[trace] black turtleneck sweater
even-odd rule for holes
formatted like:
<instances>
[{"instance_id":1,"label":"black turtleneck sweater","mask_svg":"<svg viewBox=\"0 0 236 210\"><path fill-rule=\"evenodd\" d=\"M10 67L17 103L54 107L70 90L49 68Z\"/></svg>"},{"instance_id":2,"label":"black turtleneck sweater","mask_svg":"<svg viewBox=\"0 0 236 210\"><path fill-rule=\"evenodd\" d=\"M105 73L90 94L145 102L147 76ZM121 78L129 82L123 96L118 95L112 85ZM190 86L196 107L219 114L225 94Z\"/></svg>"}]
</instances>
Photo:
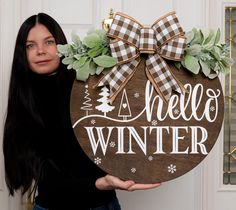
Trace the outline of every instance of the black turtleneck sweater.
<instances>
[{"instance_id":1,"label":"black turtleneck sweater","mask_svg":"<svg viewBox=\"0 0 236 210\"><path fill-rule=\"evenodd\" d=\"M70 70L61 71L53 75L48 76L44 75L32 75L33 93L35 98L38 111L41 116L44 126L37 138L35 140L37 153L41 161L40 172L36 180L38 179L38 194L36 198L36 204L41 206L50 210L86 210L103 205L115 198L115 191L104 191L98 190L95 186L96 179L106 175L106 173L96 166L86 155L81 148L73 132L73 131L70 119L70 112L69 108L70 104L70 96L71 90L75 77L75 72Z\"/></svg>"}]
</instances>

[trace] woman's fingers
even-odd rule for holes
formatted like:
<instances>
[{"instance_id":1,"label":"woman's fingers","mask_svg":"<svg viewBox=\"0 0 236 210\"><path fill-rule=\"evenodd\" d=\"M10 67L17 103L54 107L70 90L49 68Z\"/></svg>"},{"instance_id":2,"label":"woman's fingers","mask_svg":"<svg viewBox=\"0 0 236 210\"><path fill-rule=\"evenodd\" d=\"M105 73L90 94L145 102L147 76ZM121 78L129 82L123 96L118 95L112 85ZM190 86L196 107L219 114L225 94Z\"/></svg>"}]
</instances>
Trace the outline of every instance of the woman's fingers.
<instances>
[{"instance_id":1,"label":"woman's fingers","mask_svg":"<svg viewBox=\"0 0 236 210\"><path fill-rule=\"evenodd\" d=\"M155 188L161 185L159 184L161 183L151 184L142 184L136 183L133 181L132 180L124 181L120 179L119 178L108 174L104 177L102 177L97 180L95 184L98 189L103 190L110 190L117 189L130 191L139 190L143 190Z\"/></svg>"},{"instance_id":2,"label":"woman's fingers","mask_svg":"<svg viewBox=\"0 0 236 210\"><path fill-rule=\"evenodd\" d=\"M98 179L97 180L95 184L98 189L103 190L110 190L117 189L128 190L131 186L135 184L134 182L129 180L130 181L123 181L117 177L109 175L104 176L106 177L102 177Z\"/></svg>"},{"instance_id":3,"label":"woman's fingers","mask_svg":"<svg viewBox=\"0 0 236 210\"><path fill-rule=\"evenodd\" d=\"M135 184L134 182L130 180L126 181L124 181L120 179L117 177L109 175L107 175L106 178L108 180L108 184L109 183L116 189L128 190L131 186Z\"/></svg>"},{"instance_id":4,"label":"woman's fingers","mask_svg":"<svg viewBox=\"0 0 236 210\"><path fill-rule=\"evenodd\" d=\"M152 189L160 186L162 184L159 183L155 183L157 184L135 184L129 187L128 191L143 190Z\"/></svg>"}]
</instances>

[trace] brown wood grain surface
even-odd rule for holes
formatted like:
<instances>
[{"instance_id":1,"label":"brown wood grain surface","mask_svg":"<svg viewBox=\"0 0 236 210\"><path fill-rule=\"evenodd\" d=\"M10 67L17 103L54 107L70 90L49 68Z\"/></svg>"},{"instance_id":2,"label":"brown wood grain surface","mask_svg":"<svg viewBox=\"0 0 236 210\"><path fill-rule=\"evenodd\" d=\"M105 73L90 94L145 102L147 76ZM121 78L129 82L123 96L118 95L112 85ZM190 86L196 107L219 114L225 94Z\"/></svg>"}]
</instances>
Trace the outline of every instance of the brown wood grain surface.
<instances>
[{"instance_id":1,"label":"brown wood grain surface","mask_svg":"<svg viewBox=\"0 0 236 210\"><path fill-rule=\"evenodd\" d=\"M221 128L224 111L224 97L219 79L210 80L201 74L197 75L193 75L184 70L178 70L171 66L172 72L186 87L187 93L183 96L177 93L173 93L168 105L161 101L154 89L151 95L152 86L148 84L147 78L145 74L145 61L144 57L133 77L119 94L112 105L107 103L106 99L110 88L93 88L101 76L91 76L86 83L75 81L72 89L70 109L72 123L77 140L85 152L92 161L108 173L119 177L125 180L131 179L140 183L152 183L168 181L178 177L186 173L195 167L209 154L217 139Z\"/></svg>"}]
</instances>

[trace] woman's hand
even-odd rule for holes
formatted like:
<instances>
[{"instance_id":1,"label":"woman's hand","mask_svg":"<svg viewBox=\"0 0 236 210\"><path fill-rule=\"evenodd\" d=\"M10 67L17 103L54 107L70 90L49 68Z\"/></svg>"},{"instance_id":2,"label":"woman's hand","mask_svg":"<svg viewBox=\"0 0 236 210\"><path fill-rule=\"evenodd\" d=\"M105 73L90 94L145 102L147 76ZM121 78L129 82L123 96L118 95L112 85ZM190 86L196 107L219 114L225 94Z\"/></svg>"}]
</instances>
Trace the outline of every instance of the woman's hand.
<instances>
[{"instance_id":1,"label":"woman's hand","mask_svg":"<svg viewBox=\"0 0 236 210\"><path fill-rule=\"evenodd\" d=\"M160 183L152 184L140 184L136 183L138 184L135 183L135 184L130 187L129 187L128 191L143 190L155 188L160 186L161 184Z\"/></svg>"},{"instance_id":2,"label":"woman's hand","mask_svg":"<svg viewBox=\"0 0 236 210\"><path fill-rule=\"evenodd\" d=\"M98 179L97 179L95 184L98 189L103 190L110 190L117 189L130 191L139 190L151 189L156 187L160 186L160 183L154 184L137 184L133 181L132 180L124 181L120 179L117 177L109 175L107 175Z\"/></svg>"}]
</instances>

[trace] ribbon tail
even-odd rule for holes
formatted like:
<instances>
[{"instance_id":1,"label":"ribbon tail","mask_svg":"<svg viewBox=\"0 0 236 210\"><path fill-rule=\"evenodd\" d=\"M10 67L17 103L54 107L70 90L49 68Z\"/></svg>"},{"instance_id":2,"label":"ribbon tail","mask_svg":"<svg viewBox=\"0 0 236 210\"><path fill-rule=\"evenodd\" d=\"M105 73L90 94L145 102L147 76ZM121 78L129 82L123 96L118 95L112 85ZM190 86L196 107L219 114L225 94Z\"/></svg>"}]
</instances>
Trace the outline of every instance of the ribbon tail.
<instances>
[{"instance_id":1,"label":"ribbon tail","mask_svg":"<svg viewBox=\"0 0 236 210\"><path fill-rule=\"evenodd\" d=\"M116 66L106 75L100 79L96 86L98 87L102 86L109 85L110 90L109 101L112 105L112 103L115 99L119 93L124 87L132 77L135 72L137 68L136 68L140 62L140 58L139 57L135 59L128 63Z\"/></svg>"},{"instance_id":2,"label":"ribbon tail","mask_svg":"<svg viewBox=\"0 0 236 210\"><path fill-rule=\"evenodd\" d=\"M173 90L182 94L185 92L184 86L173 76L170 69L164 60L157 54L153 55L149 55L149 57L146 62L146 73L148 78L154 87L157 92L166 104L167 103L168 103L169 98L171 97L172 91Z\"/></svg>"}]
</instances>

